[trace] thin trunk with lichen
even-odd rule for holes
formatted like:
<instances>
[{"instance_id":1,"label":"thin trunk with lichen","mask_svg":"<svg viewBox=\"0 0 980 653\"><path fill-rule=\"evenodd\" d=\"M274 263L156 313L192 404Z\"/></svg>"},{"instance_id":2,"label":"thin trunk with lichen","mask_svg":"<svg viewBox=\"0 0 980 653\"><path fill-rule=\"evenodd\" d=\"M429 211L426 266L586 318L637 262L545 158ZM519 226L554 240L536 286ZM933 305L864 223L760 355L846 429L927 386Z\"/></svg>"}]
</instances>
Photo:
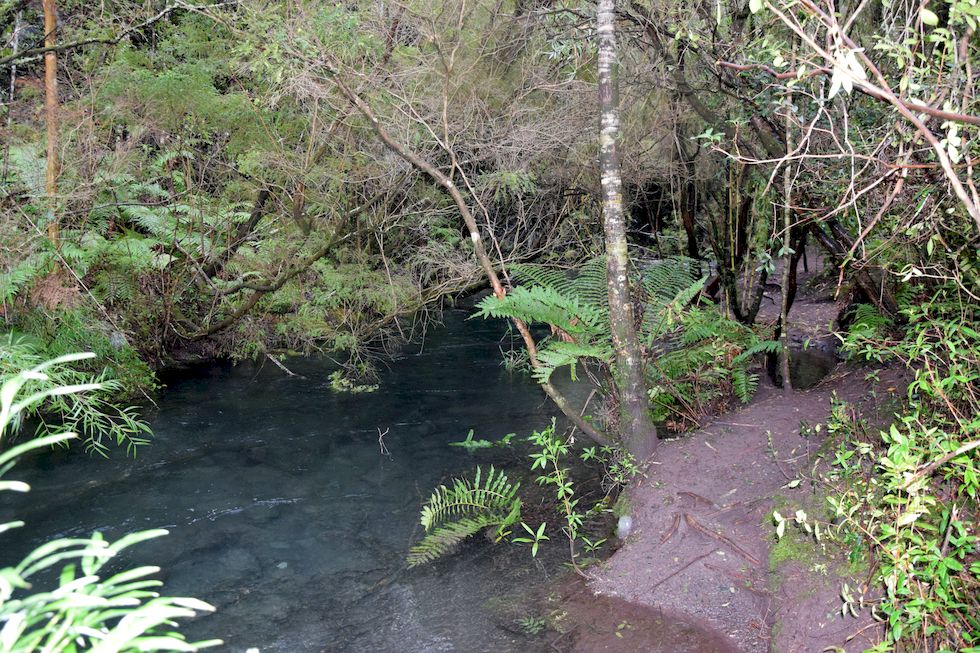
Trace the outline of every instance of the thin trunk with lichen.
<instances>
[{"instance_id":1,"label":"thin trunk with lichen","mask_svg":"<svg viewBox=\"0 0 980 653\"><path fill-rule=\"evenodd\" d=\"M57 74L57 54L52 50L44 55L45 69L45 116L47 131L47 154L46 183L45 187L48 205L47 236L56 249L60 249L60 227L57 215L57 181L60 170L59 151L58 93ZM45 38L44 43L46 48L53 48L56 44L57 20L56 0L42 0L43 7Z\"/></svg>"},{"instance_id":2,"label":"thin trunk with lichen","mask_svg":"<svg viewBox=\"0 0 980 653\"><path fill-rule=\"evenodd\" d=\"M784 171L782 243L783 263L781 291L780 330L780 370L784 393L789 393L793 391L790 373L790 345L788 315L790 308L790 291L791 272L795 264L792 248L792 201L793 179L791 161L785 161ZM792 148L793 108L791 90L786 94L785 107L786 112L785 123L785 141L789 152Z\"/></svg>"},{"instance_id":3,"label":"thin trunk with lichen","mask_svg":"<svg viewBox=\"0 0 980 653\"><path fill-rule=\"evenodd\" d=\"M598 45L598 79L600 120L600 164L603 220L606 244L609 317L615 356L615 378L620 406L620 418L623 441L634 454L645 456L652 452L656 444L656 433L647 413L648 402L643 371L642 352L637 334L629 278L629 263L620 164L617 148L620 126L616 71L617 60L615 18L615 0L599 0L597 19Z\"/></svg>"}]
</instances>

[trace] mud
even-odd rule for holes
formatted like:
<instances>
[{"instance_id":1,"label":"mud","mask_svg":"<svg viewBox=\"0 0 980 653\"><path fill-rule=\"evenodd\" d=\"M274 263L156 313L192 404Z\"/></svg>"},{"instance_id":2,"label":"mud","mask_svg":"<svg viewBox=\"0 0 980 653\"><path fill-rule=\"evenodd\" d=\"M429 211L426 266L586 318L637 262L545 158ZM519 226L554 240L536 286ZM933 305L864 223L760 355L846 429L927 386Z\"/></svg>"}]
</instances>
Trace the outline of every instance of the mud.
<instances>
[{"instance_id":1,"label":"mud","mask_svg":"<svg viewBox=\"0 0 980 653\"><path fill-rule=\"evenodd\" d=\"M822 423L829 416L833 394L854 401L868 398L876 388L866 378L867 371L836 363L830 329L841 306L830 297L801 297L792 313L791 334L795 348L815 346L821 370L808 370L807 389L787 393L765 381L751 405L718 417L698 431L661 444L644 477L628 493L635 533L594 575L589 587L600 596L620 599L647 610L661 611L725 636L729 649L750 653L793 653L825 650L862 651L875 641L877 626L865 612L859 618L841 615L840 587L844 581L860 587L864 579L847 577L846 566L804 558L770 562L770 554L776 542L772 513L776 507L814 505L823 501L807 480L822 443L820 434L801 435L801 426ZM897 391L898 381L877 381L881 393ZM777 316L762 314L763 321Z\"/></svg>"}]
</instances>

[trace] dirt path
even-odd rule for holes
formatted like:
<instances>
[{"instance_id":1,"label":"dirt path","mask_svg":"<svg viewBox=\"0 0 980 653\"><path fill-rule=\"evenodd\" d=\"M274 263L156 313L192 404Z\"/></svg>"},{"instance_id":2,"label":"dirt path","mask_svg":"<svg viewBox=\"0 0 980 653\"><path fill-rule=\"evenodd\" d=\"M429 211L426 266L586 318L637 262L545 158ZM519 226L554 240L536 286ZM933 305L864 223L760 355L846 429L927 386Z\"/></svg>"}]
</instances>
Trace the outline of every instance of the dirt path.
<instances>
[{"instance_id":1,"label":"dirt path","mask_svg":"<svg viewBox=\"0 0 980 653\"><path fill-rule=\"evenodd\" d=\"M847 571L823 559L809 558L806 539L795 533L800 551L793 551L786 540L776 556L771 557L775 543L771 514L775 508L793 514L796 508L817 506L822 499L813 495L809 482L792 483L808 471L821 443L817 436L800 436L801 421L811 425L824 422L829 414L832 392L851 400L867 395L870 389L861 371L840 368L811 390L794 392L789 397L765 382L751 405L718 418L699 431L677 440L662 443L645 478L628 492L634 532L590 584L595 592L674 613L681 613L728 637L738 650L748 653L821 651L836 645L849 652L864 650L874 630L867 621L841 616L839 590ZM806 299L794 311L797 340L823 337L838 308L832 302ZM846 638L864 628L862 636L848 642Z\"/></svg>"}]
</instances>

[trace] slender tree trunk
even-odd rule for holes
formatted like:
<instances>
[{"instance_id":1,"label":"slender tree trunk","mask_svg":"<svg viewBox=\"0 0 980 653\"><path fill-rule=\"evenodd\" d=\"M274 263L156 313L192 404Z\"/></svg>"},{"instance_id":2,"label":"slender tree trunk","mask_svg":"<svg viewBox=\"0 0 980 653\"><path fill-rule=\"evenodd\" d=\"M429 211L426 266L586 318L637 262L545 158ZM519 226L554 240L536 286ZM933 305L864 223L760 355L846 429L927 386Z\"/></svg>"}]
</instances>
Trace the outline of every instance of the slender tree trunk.
<instances>
[{"instance_id":1,"label":"slender tree trunk","mask_svg":"<svg viewBox=\"0 0 980 653\"><path fill-rule=\"evenodd\" d=\"M609 316L616 359L616 381L619 396L621 425L624 441L634 454L645 456L652 452L656 444L656 432L647 413L648 401L642 367L642 354L635 326L635 315L630 291L626 225L623 207L621 173L616 141L619 136L619 112L616 68L617 62L615 20L615 0L599 0L597 20L598 44L598 79L600 114L600 164L604 231L606 240Z\"/></svg>"},{"instance_id":2,"label":"slender tree trunk","mask_svg":"<svg viewBox=\"0 0 980 653\"><path fill-rule=\"evenodd\" d=\"M45 111L47 127L47 146L46 191L49 215L47 225L48 238L55 247L60 249L60 230L57 212L58 175L60 171L59 146L57 63L57 54L51 50L45 54ZM45 47L52 48L56 46L57 34L57 11L56 0L43 0Z\"/></svg>"},{"instance_id":3,"label":"slender tree trunk","mask_svg":"<svg viewBox=\"0 0 980 653\"><path fill-rule=\"evenodd\" d=\"M783 260L780 324L780 360L783 392L788 394L793 391L790 373L790 359L788 314L790 306L790 292L791 268L796 264L792 251L792 199L793 177L791 160L784 161L783 216L782 224L783 236L782 240ZM785 124L785 141L787 151L791 151L793 146L792 141L793 114L792 93L790 89L786 95L784 106L786 111Z\"/></svg>"},{"instance_id":4,"label":"slender tree trunk","mask_svg":"<svg viewBox=\"0 0 980 653\"><path fill-rule=\"evenodd\" d=\"M13 104L15 97L16 89L17 65L15 60L10 66L9 89L9 98L10 110L8 110L7 125L9 129L12 124L13 116ZM22 11L18 11L15 15L15 19L12 37L12 52L15 56L19 51L19 42L21 27L22 15Z\"/></svg>"}]
</instances>

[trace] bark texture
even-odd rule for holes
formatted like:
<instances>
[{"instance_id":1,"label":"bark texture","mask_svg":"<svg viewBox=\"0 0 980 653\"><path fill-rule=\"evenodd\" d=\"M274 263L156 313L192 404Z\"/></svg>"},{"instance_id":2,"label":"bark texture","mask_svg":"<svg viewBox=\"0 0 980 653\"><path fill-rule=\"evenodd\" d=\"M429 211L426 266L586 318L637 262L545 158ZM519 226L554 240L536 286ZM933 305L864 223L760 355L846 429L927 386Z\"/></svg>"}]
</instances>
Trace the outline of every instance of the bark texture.
<instances>
[{"instance_id":1,"label":"bark texture","mask_svg":"<svg viewBox=\"0 0 980 653\"><path fill-rule=\"evenodd\" d=\"M793 391L790 373L790 344L788 315L790 308L790 293L791 269L795 266L796 262L791 253L792 233L792 216L793 210L792 201L793 177L791 161L784 161L784 194L782 248L784 252L784 266L782 271L780 328L780 343L781 347L780 358L782 382L784 393L789 393ZM792 95L790 90L787 94L785 105L786 114L785 123L785 139L787 151L792 150L793 144Z\"/></svg>"},{"instance_id":2,"label":"bark texture","mask_svg":"<svg viewBox=\"0 0 980 653\"><path fill-rule=\"evenodd\" d=\"M45 115L47 131L47 142L46 191L49 213L47 227L48 238L56 248L60 248L60 231L57 213L57 181L60 170L59 145L57 62L56 51L50 50L45 53ZM52 48L56 47L57 15L57 8L55 0L43 0L45 40L45 48Z\"/></svg>"},{"instance_id":3,"label":"bark texture","mask_svg":"<svg viewBox=\"0 0 980 653\"><path fill-rule=\"evenodd\" d=\"M615 376L620 404L621 427L624 441L633 453L642 456L652 453L656 443L656 433L647 413L647 395L642 366L642 355L636 330L634 309L630 289L626 226L623 204L621 173L617 145L620 128L616 68L617 62L615 16L615 0L599 0L597 19L598 45L598 80L600 115L600 164L602 195L603 221L606 243L609 316L616 361Z\"/></svg>"}]
</instances>

